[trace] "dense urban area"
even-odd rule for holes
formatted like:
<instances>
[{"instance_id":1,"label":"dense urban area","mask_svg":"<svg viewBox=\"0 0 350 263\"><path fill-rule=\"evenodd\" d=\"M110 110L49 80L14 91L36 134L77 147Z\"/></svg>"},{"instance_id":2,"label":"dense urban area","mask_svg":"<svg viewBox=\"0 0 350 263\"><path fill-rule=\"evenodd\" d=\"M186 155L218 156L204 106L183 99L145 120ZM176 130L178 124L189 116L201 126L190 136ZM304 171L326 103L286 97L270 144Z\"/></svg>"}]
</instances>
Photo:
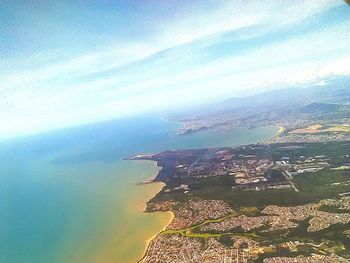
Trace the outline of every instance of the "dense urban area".
<instances>
[{"instance_id":1,"label":"dense urban area","mask_svg":"<svg viewBox=\"0 0 350 263\"><path fill-rule=\"evenodd\" d=\"M222 129L227 131L240 127L252 127L274 125L279 127L279 132L273 137L257 144L203 149L177 150L151 154L138 154L130 159L156 161L160 170L154 181L164 182L166 186L146 205L146 212L171 211L174 217L169 226L152 240L141 262L261 262L265 263L282 262L349 262L350 258L350 136L349 105L346 96L350 97L348 90L339 88L341 96L334 92L323 95L315 94L311 87L303 98L290 102L283 105L283 112L279 105L275 106L266 95L262 94L257 107L266 106L255 111L242 106L236 115L237 108L225 108L220 111L198 114L183 120L184 126L177 132L182 136L207 129ZM291 91L279 91L273 95L283 97ZM295 96L306 93L293 92Z\"/></svg>"},{"instance_id":2,"label":"dense urban area","mask_svg":"<svg viewBox=\"0 0 350 263\"><path fill-rule=\"evenodd\" d=\"M142 262L322 262L348 262L349 255L350 235L348 229L350 225L350 141L338 142L258 144L235 147L170 151L157 154L136 155L133 159L145 159L157 161L161 169L155 180L165 182L165 188L147 204L147 211L170 211L175 215L170 225L152 241ZM287 261L288 256L299 261Z\"/></svg>"}]
</instances>

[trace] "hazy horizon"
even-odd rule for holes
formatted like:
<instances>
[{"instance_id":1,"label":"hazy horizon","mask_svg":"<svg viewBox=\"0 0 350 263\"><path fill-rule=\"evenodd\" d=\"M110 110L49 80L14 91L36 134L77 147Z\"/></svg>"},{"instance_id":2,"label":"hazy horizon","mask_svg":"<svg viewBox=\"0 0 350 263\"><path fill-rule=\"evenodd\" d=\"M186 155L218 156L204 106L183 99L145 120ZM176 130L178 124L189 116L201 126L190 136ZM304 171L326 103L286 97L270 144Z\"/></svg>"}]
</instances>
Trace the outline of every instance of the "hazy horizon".
<instances>
[{"instance_id":1,"label":"hazy horizon","mask_svg":"<svg viewBox=\"0 0 350 263\"><path fill-rule=\"evenodd\" d=\"M78 1L73 3L66 1L26 2L14 1L3 3L0 9L1 32L4 37L0 45L0 60L1 91L0 116L3 123L0 129L0 137L5 138L91 123L205 104L241 95L259 93L271 85L285 85L321 80L327 77L350 74L350 43L349 7L342 1L325 0L321 1L296 1L287 4L272 0L258 3L254 1L135 1L131 2L115 1L90 2Z\"/></svg>"},{"instance_id":2,"label":"hazy horizon","mask_svg":"<svg viewBox=\"0 0 350 263\"><path fill-rule=\"evenodd\" d=\"M79 263L248 262L350 262L350 0L116 0L3 0L0 5L0 263Z\"/></svg>"}]
</instances>

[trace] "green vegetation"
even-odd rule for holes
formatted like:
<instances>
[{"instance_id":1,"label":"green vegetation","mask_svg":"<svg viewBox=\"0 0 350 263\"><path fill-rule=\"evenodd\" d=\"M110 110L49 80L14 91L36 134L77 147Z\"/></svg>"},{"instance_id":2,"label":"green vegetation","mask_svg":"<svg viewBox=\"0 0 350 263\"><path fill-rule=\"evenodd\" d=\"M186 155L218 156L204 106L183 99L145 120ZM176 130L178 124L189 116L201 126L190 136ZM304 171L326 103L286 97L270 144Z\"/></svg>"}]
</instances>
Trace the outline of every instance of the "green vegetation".
<instances>
[{"instance_id":1,"label":"green vegetation","mask_svg":"<svg viewBox=\"0 0 350 263\"><path fill-rule=\"evenodd\" d=\"M234 246L233 245L234 243L231 237L229 236L220 236L218 239L219 242L224 245L228 247Z\"/></svg>"},{"instance_id":2,"label":"green vegetation","mask_svg":"<svg viewBox=\"0 0 350 263\"><path fill-rule=\"evenodd\" d=\"M237 213L218 219L206 221L186 229L176 230L166 230L161 234L180 234L187 237L206 239L214 236L218 241L226 246L233 246L232 236L256 239L262 246L268 247L272 244L275 248L260 255L257 262L263 262L263 258L274 256L288 256L309 255L313 253L329 254L334 252L346 258L350 258L350 239L346 232L350 228L350 224L337 224L317 232L307 232L310 218L302 222L298 222L299 227L274 233L266 231L264 227L250 231L244 231L238 228L229 230L223 233L217 232L201 232L201 226L214 222L220 222L228 217L243 214L250 216L260 216L263 208L268 205L289 206L301 205L318 202L322 199L338 198L340 194L350 192L350 170L342 169L331 169L335 167L340 167L349 161L350 148L348 143L343 142L325 143L312 143L305 145L271 145L268 149L263 147L254 149L242 148L241 153L245 155L253 155L259 158L270 158L280 161L282 157L287 156L291 163L300 160L301 156L317 158L326 158L330 166L318 172L294 175L294 183L299 192L290 189L276 190L251 191L233 190L232 187L234 182L232 176L186 177L173 181L166 186L161 193L155 196L151 202L170 201L177 201L181 205L191 198L211 199L222 200L229 204ZM180 184L187 184L191 189L190 193L174 192L166 192L165 190ZM350 213L330 206L322 206L320 210L332 213ZM297 251L291 252L283 244L290 241L298 241Z\"/></svg>"},{"instance_id":3,"label":"green vegetation","mask_svg":"<svg viewBox=\"0 0 350 263\"><path fill-rule=\"evenodd\" d=\"M299 175L294 177L294 180L297 187L301 192L300 194L315 200L336 197L338 194L350 191L350 183L349 186L346 182L350 181L350 171L333 171L325 170L314 173Z\"/></svg>"},{"instance_id":4,"label":"green vegetation","mask_svg":"<svg viewBox=\"0 0 350 263\"><path fill-rule=\"evenodd\" d=\"M238 211L245 207L255 207L254 211L246 211L244 209L240 212L248 214L257 214L257 208L261 208L267 205L277 205L286 206L306 204L312 202L316 202L322 199L336 197L339 193L350 192L350 184L342 183L336 185L333 183L345 182L350 181L350 171L327 171L298 175L294 180L296 185L300 192L296 192L288 189L280 190L250 191L246 191L232 190L231 186L225 186L226 178L220 177L215 177L199 180L196 186L192 187L191 196L207 199L220 199L225 201ZM153 201L157 201L174 200L180 202L185 202L189 196L182 193L165 193L157 195Z\"/></svg>"}]
</instances>

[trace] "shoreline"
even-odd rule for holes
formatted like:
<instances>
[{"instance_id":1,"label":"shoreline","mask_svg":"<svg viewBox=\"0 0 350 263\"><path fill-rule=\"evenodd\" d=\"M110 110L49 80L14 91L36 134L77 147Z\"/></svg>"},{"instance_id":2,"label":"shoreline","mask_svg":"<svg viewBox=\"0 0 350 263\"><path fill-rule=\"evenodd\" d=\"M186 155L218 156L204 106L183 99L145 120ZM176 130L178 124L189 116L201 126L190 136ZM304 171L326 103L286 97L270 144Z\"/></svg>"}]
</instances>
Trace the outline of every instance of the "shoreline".
<instances>
[{"instance_id":1,"label":"shoreline","mask_svg":"<svg viewBox=\"0 0 350 263\"><path fill-rule=\"evenodd\" d=\"M142 186L148 184L158 184L162 185L160 189L149 199L146 202L144 206L144 208L142 212L148 214L146 213L150 213L151 212L147 212L146 207L147 209L147 203L152 199L164 188L165 184L166 183L160 182L152 182L148 183L144 184L145 183L138 184L136 185Z\"/></svg>"},{"instance_id":2,"label":"shoreline","mask_svg":"<svg viewBox=\"0 0 350 263\"><path fill-rule=\"evenodd\" d=\"M263 144L269 144L274 142L272 140L275 138L276 138L285 132L286 128L284 126L280 125L274 125L274 127L278 128L278 131L272 136L268 139L261 142Z\"/></svg>"},{"instance_id":3,"label":"shoreline","mask_svg":"<svg viewBox=\"0 0 350 263\"><path fill-rule=\"evenodd\" d=\"M145 241L146 245L146 247L143 253L143 256L136 262L138 263L142 263L142 262L147 255L148 250L151 243L161 232L165 231L172 221L174 220L175 216L173 212L171 211L163 211L161 212L152 212L155 213L170 213L171 217L169 221L159 232L155 234ZM148 213L150 212L146 212L144 213Z\"/></svg>"},{"instance_id":4,"label":"shoreline","mask_svg":"<svg viewBox=\"0 0 350 263\"><path fill-rule=\"evenodd\" d=\"M167 224L157 233L152 236L148 239L146 241L146 246L142 256L137 262L138 263L142 263L142 262L147 255L148 250L151 243L160 233L167 229L167 228L171 223L174 220L175 216L173 212L171 211L165 211L159 212L161 211L155 212L148 212L146 211L147 205L147 203L157 195L163 188L166 184L162 182L154 182L154 180L157 176L161 168L157 165L157 161L152 160L148 160L146 161L154 162L158 168L158 171L154 178L152 179L147 180L147 182L140 183L137 185L141 185L155 183L159 183L163 185L160 190L155 193L151 198L146 201L143 213L169 213L171 214L171 218ZM279 125L274 126L279 128L279 129L269 140L274 137L279 135L285 131L284 127L280 125ZM140 160L138 159L134 159L132 158L128 160Z\"/></svg>"},{"instance_id":5,"label":"shoreline","mask_svg":"<svg viewBox=\"0 0 350 263\"><path fill-rule=\"evenodd\" d=\"M155 182L154 180L157 176L160 170L160 166L159 168L156 161L149 160L145 160L154 163L158 170L156 174L153 179L151 179L147 180L147 184L143 182L136 184L142 187L143 185L148 184L160 184L161 186L159 190L155 192L153 196L147 200L146 200L143 211L142 212L147 214L152 213L170 213L171 216L169 222L161 229L160 230L145 241L145 248L142 254L142 256L138 261L137 259L137 263L141 263L146 256L150 245L153 240L162 232L167 229L167 228L174 219L175 217L174 213L172 211L168 211L148 212L146 210L148 202L154 198L164 187L166 184L162 182ZM137 161L139 160L135 159L133 159Z\"/></svg>"},{"instance_id":6,"label":"shoreline","mask_svg":"<svg viewBox=\"0 0 350 263\"><path fill-rule=\"evenodd\" d=\"M281 134L282 133L286 130L285 127L284 127L280 125L276 125L277 128L278 126L279 130L278 129L277 133L274 137Z\"/></svg>"}]
</instances>

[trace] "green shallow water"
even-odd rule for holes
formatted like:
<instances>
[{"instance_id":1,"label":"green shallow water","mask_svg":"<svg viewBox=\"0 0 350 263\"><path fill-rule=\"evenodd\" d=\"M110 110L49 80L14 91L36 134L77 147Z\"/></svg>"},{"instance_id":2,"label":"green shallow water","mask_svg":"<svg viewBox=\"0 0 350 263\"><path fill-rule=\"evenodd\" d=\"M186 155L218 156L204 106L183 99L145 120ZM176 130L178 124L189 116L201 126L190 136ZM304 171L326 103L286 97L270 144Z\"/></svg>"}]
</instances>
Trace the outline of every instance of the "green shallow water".
<instances>
[{"instance_id":1,"label":"green shallow water","mask_svg":"<svg viewBox=\"0 0 350 263\"><path fill-rule=\"evenodd\" d=\"M134 182L149 179L155 176L158 170L154 162L123 161L122 158L141 152L156 152L168 149L222 146L253 143L269 138L279 129L275 127L269 127L254 129L239 129L229 133L223 133L216 131L206 131L188 136L174 136L175 124L154 117L108 122L43 134L0 143L0 262L7 263L83 263L134 262L142 256L148 239L165 227L171 218L169 213L142 214L145 203L160 189L161 184L135 185Z\"/></svg>"}]
</instances>

